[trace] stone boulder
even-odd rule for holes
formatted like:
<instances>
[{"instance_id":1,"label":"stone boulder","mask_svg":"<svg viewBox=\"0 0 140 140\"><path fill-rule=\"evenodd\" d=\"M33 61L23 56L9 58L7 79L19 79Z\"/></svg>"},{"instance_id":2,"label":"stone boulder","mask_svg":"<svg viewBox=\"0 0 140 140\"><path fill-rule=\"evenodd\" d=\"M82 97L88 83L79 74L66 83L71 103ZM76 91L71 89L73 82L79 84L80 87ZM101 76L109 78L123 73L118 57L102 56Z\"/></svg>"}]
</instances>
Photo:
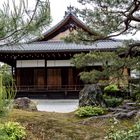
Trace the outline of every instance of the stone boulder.
<instances>
[{"instance_id":1,"label":"stone boulder","mask_svg":"<svg viewBox=\"0 0 140 140\"><path fill-rule=\"evenodd\" d=\"M123 104L116 108L108 108L108 111L111 112L112 112L112 117L116 117L118 119L130 119L135 117L138 118L140 117L139 114L140 116L139 108L140 110L140 105L138 103L134 102L133 102L130 100L125 100L123 103Z\"/></svg>"},{"instance_id":2,"label":"stone boulder","mask_svg":"<svg viewBox=\"0 0 140 140\"><path fill-rule=\"evenodd\" d=\"M137 111L135 110L127 112L120 112L114 115L117 119L130 119L134 117L137 113Z\"/></svg>"},{"instance_id":3,"label":"stone boulder","mask_svg":"<svg viewBox=\"0 0 140 140\"><path fill-rule=\"evenodd\" d=\"M13 108L14 107L16 109L20 109L30 111L37 111L37 107L35 103L28 98L26 97L22 97L24 98L18 98L14 100Z\"/></svg>"},{"instance_id":4,"label":"stone boulder","mask_svg":"<svg viewBox=\"0 0 140 140\"><path fill-rule=\"evenodd\" d=\"M136 115L136 119L140 119L140 110L139 110Z\"/></svg>"},{"instance_id":5,"label":"stone boulder","mask_svg":"<svg viewBox=\"0 0 140 140\"><path fill-rule=\"evenodd\" d=\"M103 98L103 94L99 86L95 84L91 84L93 85L85 85L85 87L80 91L79 96L79 105L80 107L84 106L88 106L92 105L90 106L98 105L105 106Z\"/></svg>"}]
</instances>

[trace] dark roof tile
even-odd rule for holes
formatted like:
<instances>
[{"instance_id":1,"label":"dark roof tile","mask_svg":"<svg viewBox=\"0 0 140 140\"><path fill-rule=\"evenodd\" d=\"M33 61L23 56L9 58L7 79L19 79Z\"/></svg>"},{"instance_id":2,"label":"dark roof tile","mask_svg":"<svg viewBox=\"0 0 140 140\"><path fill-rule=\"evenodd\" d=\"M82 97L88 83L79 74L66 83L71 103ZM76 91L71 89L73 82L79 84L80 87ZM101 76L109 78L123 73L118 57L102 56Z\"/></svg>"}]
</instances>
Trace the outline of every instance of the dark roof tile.
<instances>
[{"instance_id":1,"label":"dark roof tile","mask_svg":"<svg viewBox=\"0 0 140 140\"><path fill-rule=\"evenodd\" d=\"M120 41L117 41L109 40L107 41L100 41L93 43L95 44L90 45L80 44L70 43L66 43L62 41L46 41L48 42L43 41L34 43L26 44L22 44L10 46L5 46L0 48L0 52L70 52L68 51L75 52L85 51L102 50L112 50L117 49L117 48L122 46L124 44Z\"/></svg>"}]
</instances>

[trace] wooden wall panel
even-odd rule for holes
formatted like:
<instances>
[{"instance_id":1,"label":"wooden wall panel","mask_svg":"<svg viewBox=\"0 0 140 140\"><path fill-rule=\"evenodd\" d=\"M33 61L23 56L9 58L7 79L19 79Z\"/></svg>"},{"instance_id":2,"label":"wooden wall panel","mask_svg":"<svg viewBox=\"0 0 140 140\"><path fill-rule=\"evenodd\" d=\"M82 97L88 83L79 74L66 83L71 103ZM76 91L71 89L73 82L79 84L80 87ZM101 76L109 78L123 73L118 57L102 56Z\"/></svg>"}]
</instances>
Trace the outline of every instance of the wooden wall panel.
<instances>
[{"instance_id":1,"label":"wooden wall panel","mask_svg":"<svg viewBox=\"0 0 140 140\"><path fill-rule=\"evenodd\" d=\"M47 85L50 85L48 86L52 88L55 87L53 88L61 87L61 69L60 68L54 69L55 68L50 68L48 69L47 70Z\"/></svg>"},{"instance_id":2,"label":"wooden wall panel","mask_svg":"<svg viewBox=\"0 0 140 140\"><path fill-rule=\"evenodd\" d=\"M65 87L65 85L68 85L68 68L61 68L61 75L62 79L61 77L63 87Z\"/></svg>"},{"instance_id":3,"label":"wooden wall panel","mask_svg":"<svg viewBox=\"0 0 140 140\"><path fill-rule=\"evenodd\" d=\"M34 85L34 69L32 68L22 68L21 71L20 78L21 80L20 81L21 85L29 86Z\"/></svg>"},{"instance_id":4,"label":"wooden wall panel","mask_svg":"<svg viewBox=\"0 0 140 140\"><path fill-rule=\"evenodd\" d=\"M16 81L16 86L20 86L20 69L16 69L16 73L15 77Z\"/></svg>"},{"instance_id":5,"label":"wooden wall panel","mask_svg":"<svg viewBox=\"0 0 140 140\"><path fill-rule=\"evenodd\" d=\"M75 85L74 76L73 70L74 69L70 68L68 70L68 85Z\"/></svg>"},{"instance_id":6,"label":"wooden wall panel","mask_svg":"<svg viewBox=\"0 0 140 140\"><path fill-rule=\"evenodd\" d=\"M45 86L45 69L41 68L43 69L39 68L41 69L36 68L38 69L34 69L34 84L35 86L40 87L40 88Z\"/></svg>"}]
</instances>

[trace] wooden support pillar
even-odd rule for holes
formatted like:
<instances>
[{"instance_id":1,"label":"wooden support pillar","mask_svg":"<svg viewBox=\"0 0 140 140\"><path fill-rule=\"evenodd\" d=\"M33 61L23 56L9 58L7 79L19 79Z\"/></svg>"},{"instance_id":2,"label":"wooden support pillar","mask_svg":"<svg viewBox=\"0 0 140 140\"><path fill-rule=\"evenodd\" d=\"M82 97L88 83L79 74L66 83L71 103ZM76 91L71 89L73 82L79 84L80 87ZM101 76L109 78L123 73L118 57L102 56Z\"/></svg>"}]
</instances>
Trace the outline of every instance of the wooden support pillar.
<instances>
[{"instance_id":1,"label":"wooden support pillar","mask_svg":"<svg viewBox=\"0 0 140 140\"><path fill-rule=\"evenodd\" d=\"M45 87L47 87L47 61L45 57Z\"/></svg>"}]
</instances>

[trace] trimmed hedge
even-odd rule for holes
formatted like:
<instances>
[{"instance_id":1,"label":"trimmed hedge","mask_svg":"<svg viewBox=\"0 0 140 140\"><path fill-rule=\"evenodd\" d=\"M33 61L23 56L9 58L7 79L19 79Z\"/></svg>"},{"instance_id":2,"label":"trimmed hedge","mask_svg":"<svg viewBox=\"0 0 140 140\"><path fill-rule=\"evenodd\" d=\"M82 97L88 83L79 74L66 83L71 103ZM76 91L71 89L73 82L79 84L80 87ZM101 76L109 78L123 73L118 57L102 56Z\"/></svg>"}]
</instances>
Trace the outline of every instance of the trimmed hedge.
<instances>
[{"instance_id":1,"label":"trimmed hedge","mask_svg":"<svg viewBox=\"0 0 140 140\"><path fill-rule=\"evenodd\" d=\"M105 114L105 109L101 107L87 106L83 107L80 107L80 108L76 110L75 115L79 117L85 117L96 116Z\"/></svg>"}]
</instances>

